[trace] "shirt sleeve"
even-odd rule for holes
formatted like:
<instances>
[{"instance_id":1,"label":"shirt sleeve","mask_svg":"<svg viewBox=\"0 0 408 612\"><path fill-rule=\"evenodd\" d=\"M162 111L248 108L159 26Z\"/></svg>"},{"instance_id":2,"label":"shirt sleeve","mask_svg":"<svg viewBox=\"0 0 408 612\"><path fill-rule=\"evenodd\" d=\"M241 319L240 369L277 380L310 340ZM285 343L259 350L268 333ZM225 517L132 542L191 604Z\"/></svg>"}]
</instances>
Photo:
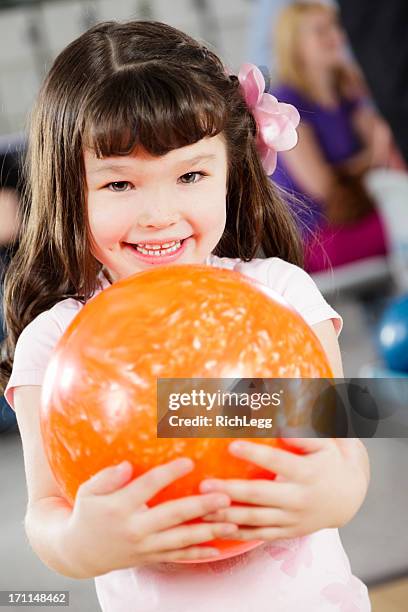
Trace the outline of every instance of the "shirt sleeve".
<instances>
[{"instance_id":1,"label":"shirt sleeve","mask_svg":"<svg viewBox=\"0 0 408 612\"><path fill-rule=\"evenodd\" d=\"M42 385L45 371L54 348L62 334L60 327L54 317L51 316L50 311L46 311L39 315L28 325L24 329L20 335L16 345L11 376L6 387L4 395L9 405L14 409L14 388L23 385Z\"/></svg>"},{"instance_id":2,"label":"shirt sleeve","mask_svg":"<svg viewBox=\"0 0 408 612\"><path fill-rule=\"evenodd\" d=\"M280 294L300 313L307 323L311 326L326 320L332 320L337 337L339 336L343 326L343 319L328 303L323 296L314 281L308 273L298 266L281 261L280 279L281 283ZM270 278L277 274L270 265L268 274L269 284L273 289L274 278Z\"/></svg>"},{"instance_id":3,"label":"shirt sleeve","mask_svg":"<svg viewBox=\"0 0 408 612\"><path fill-rule=\"evenodd\" d=\"M308 273L298 266L276 257L261 259L254 259L249 262L241 262L234 265L234 269L262 283L282 296L303 318L311 326L326 320L332 320L337 337L343 328L343 319L326 301L314 281Z\"/></svg>"}]
</instances>

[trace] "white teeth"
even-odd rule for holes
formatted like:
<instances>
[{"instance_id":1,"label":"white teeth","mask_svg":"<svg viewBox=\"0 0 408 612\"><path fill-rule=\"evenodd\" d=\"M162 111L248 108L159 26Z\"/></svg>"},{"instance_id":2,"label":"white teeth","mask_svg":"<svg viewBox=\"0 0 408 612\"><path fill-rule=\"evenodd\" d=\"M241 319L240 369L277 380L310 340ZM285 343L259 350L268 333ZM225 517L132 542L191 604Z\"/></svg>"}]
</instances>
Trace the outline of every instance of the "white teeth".
<instances>
[{"instance_id":1,"label":"white teeth","mask_svg":"<svg viewBox=\"0 0 408 612\"><path fill-rule=\"evenodd\" d=\"M181 245L181 241L174 241L161 245L157 245L153 244L149 245L149 250L139 245L135 245L136 250L141 253L146 255L155 256L167 255L179 249Z\"/></svg>"},{"instance_id":2,"label":"white teeth","mask_svg":"<svg viewBox=\"0 0 408 612\"><path fill-rule=\"evenodd\" d=\"M162 244L150 244L149 246L149 250L160 250L164 248L168 248L175 245L177 243L174 241L171 242ZM147 246L143 243L141 243L137 246L142 246L140 247L144 248Z\"/></svg>"}]
</instances>

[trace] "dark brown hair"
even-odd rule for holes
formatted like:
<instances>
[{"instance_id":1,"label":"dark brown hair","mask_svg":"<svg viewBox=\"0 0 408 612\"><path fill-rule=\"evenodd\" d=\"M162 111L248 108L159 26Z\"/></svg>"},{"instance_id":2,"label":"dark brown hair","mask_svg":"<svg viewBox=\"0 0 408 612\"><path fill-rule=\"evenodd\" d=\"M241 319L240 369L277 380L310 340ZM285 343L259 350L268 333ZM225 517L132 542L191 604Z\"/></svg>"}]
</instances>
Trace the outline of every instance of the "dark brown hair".
<instances>
[{"instance_id":1,"label":"dark brown hair","mask_svg":"<svg viewBox=\"0 0 408 612\"><path fill-rule=\"evenodd\" d=\"M7 337L3 344L0 366L0 388L4 389L11 372L15 345L22 330L39 314L65 298L72 297L84 303L96 289L102 264L94 258L86 208L86 188L83 157L83 146L91 147L98 156L127 155L139 145L152 155L161 156L177 148L192 144L205 137L222 133L226 143L228 164L227 215L225 231L214 252L217 256L236 257L248 261L261 252L266 257L276 256L302 266L301 241L295 220L263 170L255 144L256 124L242 97L237 77L229 75L219 58L211 51L189 36L166 24L148 21L134 21L126 23L109 22L96 25L70 44L56 59L42 87L31 117L26 172L27 186L23 201L23 221L20 245L5 277L4 310Z\"/></svg>"}]
</instances>

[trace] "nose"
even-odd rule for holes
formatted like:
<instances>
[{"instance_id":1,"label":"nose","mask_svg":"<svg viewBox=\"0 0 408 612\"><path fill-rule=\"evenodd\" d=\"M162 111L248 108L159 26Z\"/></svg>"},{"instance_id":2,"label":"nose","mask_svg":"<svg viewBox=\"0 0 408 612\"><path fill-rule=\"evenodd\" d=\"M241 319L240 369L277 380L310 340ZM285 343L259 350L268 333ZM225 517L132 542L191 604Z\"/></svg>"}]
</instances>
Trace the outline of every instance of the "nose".
<instances>
[{"instance_id":1,"label":"nose","mask_svg":"<svg viewBox=\"0 0 408 612\"><path fill-rule=\"evenodd\" d=\"M140 214L138 217L138 225L143 228L156 228L158 229L167 227L176 224L180 221L181 217L179 210L171 206L169 202L162 199L151 204L147 204L145 209Z\"/></svg>"}]
</instances>

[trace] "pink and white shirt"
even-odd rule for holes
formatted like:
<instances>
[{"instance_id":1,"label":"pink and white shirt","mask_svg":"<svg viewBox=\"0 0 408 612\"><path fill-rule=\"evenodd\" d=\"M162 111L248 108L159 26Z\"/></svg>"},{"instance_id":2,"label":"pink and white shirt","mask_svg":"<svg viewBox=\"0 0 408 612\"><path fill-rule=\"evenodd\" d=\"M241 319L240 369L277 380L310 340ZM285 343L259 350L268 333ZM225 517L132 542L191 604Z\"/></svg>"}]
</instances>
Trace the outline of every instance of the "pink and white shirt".
<instances>
[{"instance_id":1,"label":"pink and white shirt","mask_svg":"<svg viewBox=\"0 0 408 612\"><path fill-rule=\"evenodd\" d=\"M371 612L367 588L352 572L337 529L324 529L307 536L266 543L248 552L232 558L208 563L186 564L166 563L114 571L94 579L102 612L253 612ZM300 268L279 258L255 259L249 262L210 255L207 259L207 265L236 270L266 285L283 296L303 317L310 326L331 318L338 336L342 327L342 319L324 299L310 276ZM72 320L82 307L81 303L71 298L62 301L36 317L22 332L17 342L12 373L4 395L13 408L13 388L22 385L42 385L45 370L54 347ZM110 283L101 275L101 290Z\"/></svg>"}]
</instances>

